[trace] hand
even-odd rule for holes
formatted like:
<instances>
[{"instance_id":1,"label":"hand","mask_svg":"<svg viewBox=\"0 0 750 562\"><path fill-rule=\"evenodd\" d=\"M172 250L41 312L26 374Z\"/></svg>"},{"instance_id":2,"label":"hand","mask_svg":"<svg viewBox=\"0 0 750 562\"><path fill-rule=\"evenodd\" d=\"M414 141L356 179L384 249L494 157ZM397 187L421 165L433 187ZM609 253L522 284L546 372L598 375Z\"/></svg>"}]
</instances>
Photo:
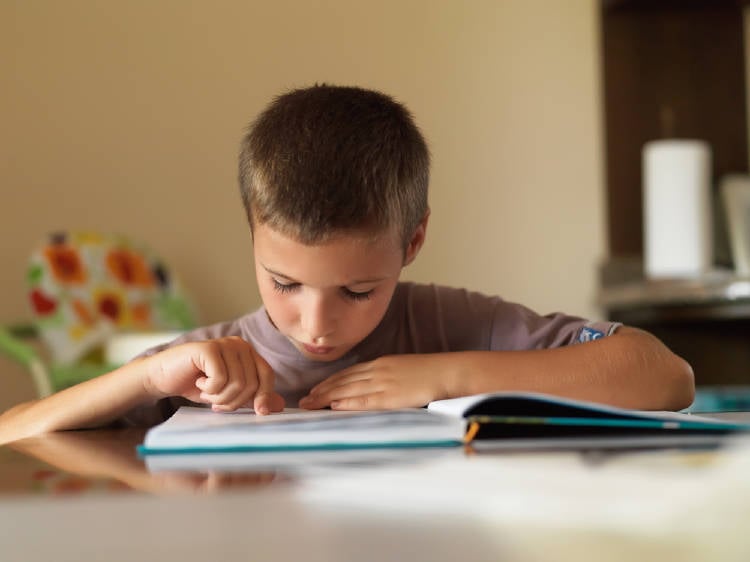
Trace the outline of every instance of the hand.
<instances>
[{"instance_id":1,"label":"hand","mask_svg":"<svg viewBox=\"0 0 750 562\"><path fill-rule=\"evenodd\" d=\"M384 356L369 362L355 365L331 376L312 388L307 396L300 401L299 406L306 409L316 409L328 407L339 410L365 410L390 409L408 407L421 407L434 400L447 397L447 382L450 376L450 371L446 366L444 354L427 354L425 355L400 355Z\"/></svg>"},{"instance_id":2,"label":"hand","mask_svg":"<svg viewBox=\"0 0 750 562\"><path fill-rule=\"evenodd\" d=\"M192 401L211 404L213 410L221 412L232 411L247 405L252 405L257 413L266 414L283 409L285 400L274 391L274 374L270 366L255 350L251 344L238 337L227 337L219 339L187 343L167 349L144 360L148 362L147 377L144 383L150 395L161 398L167 396L182 396Z\"/></svg>"}]
</instances>

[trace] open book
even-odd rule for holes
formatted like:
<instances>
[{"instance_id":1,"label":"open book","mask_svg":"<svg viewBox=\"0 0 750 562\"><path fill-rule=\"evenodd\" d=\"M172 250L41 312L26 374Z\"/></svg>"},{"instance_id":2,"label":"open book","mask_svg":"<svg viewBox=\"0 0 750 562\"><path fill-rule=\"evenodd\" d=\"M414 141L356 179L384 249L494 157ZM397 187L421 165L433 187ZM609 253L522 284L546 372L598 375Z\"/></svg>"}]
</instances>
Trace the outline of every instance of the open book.
<instances>
[{"instance_id":1,"label":"open book","mask_svg":"<svg viewBox=\"0 0 750 562\"><path fill-rule=\"evenodd\" d=\"M561 439L580 445L598 438L630 438L638 440L653 438L668 445L673 438L685 436L714 438L738 431L750 431L750 425L673 412L650 412L629 410L541 394L500 392L432 402L425 408L350 412L344 411L287 409L282 412L258 417L252 410L244 409L229 413L216 413L201 407L182 407L167 421L149 430L139 450L142 455L174 453L355 449L403 447L433 447L454 446L476 439L500 440L508 445L530 443L540 445L540 440L559 444Z\"/></svg>"},{"instance_id":2,"label":"open book","mask_svg":"<svg viewBox=\"0 0 750 562\"><path fill-rule=\"evenodd\" d=\"M750 424L724 420L678 412L629 410L606 405L536 393L498 392L433 402L429 406L429 410L456 417L464 417L468 423L465 441L491 440L496 447L500 441L511 447L539 447L543 445L558 447L563 444L571 446L592 445L627 446L656 446L716 443L717 437L750 430Z\"/></svg>"},{"instance_id":3,"label":"open book","mask_svg":"<svg viewBox=\"0 0 750 562\"><path fill-rule=\"evenodd\" d=\"M435 413L420 408L383 411L361 411L307 410L288 408L281 412L263 416L255 415L251 409L242 409L229 413L215 413L206 408L183 406L167 421L149 430L139 451L143 454L182 452L186 453L205 452L262 451L399 447L425 447L452 446L460 444L465 432L466 422L463 418Z\"/></svg>"}]
</instances>

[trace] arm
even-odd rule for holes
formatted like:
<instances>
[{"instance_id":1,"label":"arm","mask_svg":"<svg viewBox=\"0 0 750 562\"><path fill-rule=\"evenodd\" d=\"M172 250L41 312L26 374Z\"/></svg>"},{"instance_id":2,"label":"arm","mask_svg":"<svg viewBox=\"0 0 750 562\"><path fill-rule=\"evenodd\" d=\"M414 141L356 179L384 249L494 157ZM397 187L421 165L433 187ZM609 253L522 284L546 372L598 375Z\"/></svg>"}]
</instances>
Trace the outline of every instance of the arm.
<instances>
[{"instance_id":1,"label":"arm","mask_svg":"<svg viewBox=\"0 0 750 562\"><path fill-rule=\"evenodd\" d=\"M135 406L152 403L167 396L183 396L193 401L210 404L215 411L232 411L251 402L260 414L283 409L283 398L273 390L274 374L270 367L255 351L251 345L238 337L228 337L215 340L188 343L167 349L155 355L137 360L111 372L67 389L46 398L17 405L0 415L0 444L44 432L100 426L119 418Z\"/></svg>"},{"instance_id":2,"label":"arm","mask_svg":"<svg viewBox=\"0 0 750 562\"><path fill-rule=\"evenodd\" d=\"M317 385L299 405L306 408L369 409L421 406L433 400L496 391L532 391L603 403L626 408L647 409L679 409L687 406L693 401L694 385L692 368L651 334L634 328L620 327L613 335L591 342L550 349L522 351L476 351L419 355L385 356L369 363L357 365L336 374Z\"/></svg>"},{"instance_id":3,"label":"arm","mask_svg":"<svg viewBox=\"0 0 750 562\"><path fill-rule=\"evenodd\" d=\"M116 419L135 406L156 401L148 392L144 384L144 359L124 366L114 371L64 390L45 398L19 404L0 415L0 444L18 439L50 431L99 426Z\"/></svg>"}]
</instances>

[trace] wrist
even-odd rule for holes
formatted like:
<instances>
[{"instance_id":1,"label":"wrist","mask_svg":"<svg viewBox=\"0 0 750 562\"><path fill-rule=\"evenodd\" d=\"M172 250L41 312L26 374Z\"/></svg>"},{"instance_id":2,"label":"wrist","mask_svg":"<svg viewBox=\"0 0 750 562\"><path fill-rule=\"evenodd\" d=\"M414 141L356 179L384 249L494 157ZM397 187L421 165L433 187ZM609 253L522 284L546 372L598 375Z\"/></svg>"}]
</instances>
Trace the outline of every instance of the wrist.
<instances>
[{"instance_id":1,"label":"wrist","mask_svg":"<svg viewBox=\"0 0 750 562\"><path fill-rule=\"evenodd\" d=\"M444 354L444 359L450 358L445 364L445 369L442 377L442 388L443 398L455 398L469 394L467 387L467 379L465 354L460 352Z\"/></svg>"},{"instance_id":2,"label":"wrist","mask_svg":"<svg viewBox=\"0 0 750 562\"><path fill-rule=\"evenodd\" d=\"M451 398L467 396L501 389L500 384L501 380L499 376L505 369L503 360L504 356L502 352L486 351L466 351L451 353L452 359L449 364L449 368L446 373L445 382L447 394Z\"/></svg>"},{"instance_id":3,"label":"wrist","mask_svg":"<svg viewBox=\"0 0 750 562\"><path fill-rule=\"evenodd\" d=\"M154 355L129 363L136 368L140 384L144 394L144 398L148 399L157 400L166 397L166 394L160 391L155 383L158 373L153 371L161 371L161 366L159 362L153 360Z\"/></svg>"}]
</instances>

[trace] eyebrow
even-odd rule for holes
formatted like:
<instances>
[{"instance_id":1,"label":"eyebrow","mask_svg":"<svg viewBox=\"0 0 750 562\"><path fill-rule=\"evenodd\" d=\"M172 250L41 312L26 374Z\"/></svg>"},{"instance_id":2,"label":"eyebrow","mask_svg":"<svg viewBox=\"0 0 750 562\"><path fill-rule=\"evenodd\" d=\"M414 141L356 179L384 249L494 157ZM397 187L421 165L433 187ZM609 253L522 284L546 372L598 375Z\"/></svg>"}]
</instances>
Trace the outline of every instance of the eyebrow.
<instances>
[{"instance_id":1,"label":"eyebrow","mask_svg":"<svg viewBox=\"0 0 750 562\"><path fill-rule=\"evenodd\" d=\"M271 269L264 264L261 264L264 269L269 273L276 276L283 278L294 283L300 283L300 282L289 276L285 274ZM375 278L360 280L355 280L351 282L344 286L372 283L379 282L388 278L386 277L381 277L379 278Z\"/></svg>"}]
</instances>

